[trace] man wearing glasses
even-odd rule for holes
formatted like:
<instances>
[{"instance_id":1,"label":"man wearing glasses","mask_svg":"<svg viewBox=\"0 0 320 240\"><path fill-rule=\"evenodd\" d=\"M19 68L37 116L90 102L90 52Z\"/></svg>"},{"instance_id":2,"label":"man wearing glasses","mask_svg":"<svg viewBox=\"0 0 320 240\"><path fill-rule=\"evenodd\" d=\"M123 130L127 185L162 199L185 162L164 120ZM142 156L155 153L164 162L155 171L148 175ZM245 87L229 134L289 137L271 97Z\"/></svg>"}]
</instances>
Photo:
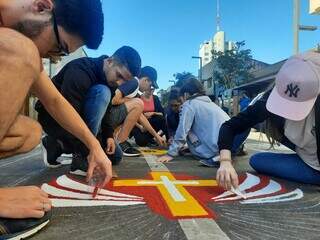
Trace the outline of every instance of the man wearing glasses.
<instances>
[{"instance_id":1,"label":"man wearing glasses","mask_svg":"<svg viewBox=\"0 0 320 240\"><path fill-rule=\"evenodd\" d=\"M103 31L103 14L100 0L0 0L0 120L1 124L0 133L0 158L11 156L30 151L40 142L41 134L41 128L39 124L31 119L19 114L27 94L31 91L37 96L50 114L63 127L83 142L89 150L88 160L89 164L87 179L90 179L94 171L98 171L105 176L103 184L107 183L112 175L111 163L101 148L99 143L78 114L56 89L43 69L40 57L53 58L69 54L83 45L96 50L102 41ZM39 230L49 222L49 212L51 208L51 203L46 193L42 192L38 187L29 187L0 188L0 238L9 239L13 237L24 238Z\"/></svg>"}]
</instances>

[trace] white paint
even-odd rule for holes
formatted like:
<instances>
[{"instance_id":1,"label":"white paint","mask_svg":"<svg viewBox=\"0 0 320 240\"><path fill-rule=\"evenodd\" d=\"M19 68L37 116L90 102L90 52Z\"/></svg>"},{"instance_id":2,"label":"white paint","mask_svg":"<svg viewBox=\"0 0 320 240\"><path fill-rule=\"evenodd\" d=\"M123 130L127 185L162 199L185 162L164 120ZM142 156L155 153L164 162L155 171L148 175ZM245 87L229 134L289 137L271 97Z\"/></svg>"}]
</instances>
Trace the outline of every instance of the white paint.
<instances>
[{"instance_id":1,"label":"white paint","mask_svg":"<svg viewBox=\"0 0 320 240\"><path fill-rule=\"evenodd\" d=\"M145 202L137 201L129 201L131 202L125 201L113 201L93 200L87 200L67 199L59 199L53 198L51 199L53 207L84 207L103 206L125 206L140 205L145 204Z\"/></svg>"},{"instance_id":2,"label":"white paint","mask_svg":"<svg viewBox=\"0 0 320 240\"><path fill-rule=\"evenodd\" d=\"M91 193L82 193L74 192L57 188L53 186L47 184L43 184L41 187L41 189L52 196L57 197L69 198L80 199L88 200L93 199ZM138 197L132 198L114 197L106 196L98 194L94 199L101 200L120 200L127 201L125 200L141 201L141 199L137 198Z\"/></svg>"},{"instance_id":3,"label":"white paint","mask_svg":"<svg viewBox=\"0 0 320 240\"><path fill-rule=\"evenodd\" d=\"M242 192L251 188L257 185L261 182L260 178L256 176L249 173L246 173L247 176L243 183L239 185L239 190ZM213 200L223 198L234 195L234 193L230 191L227 191L222 194L218 196L212 198Z\"/></svg>"},{"instance_id":4,"label":"white paint","mask_svg":"<svg viewBox=\"0 0 320 240\"><path fill-rule=\"evenodd\" d=\"M256 196L267 195L272 194L277 192L281 190L281 185L278 183L272 180L270 180L269 184L265 187L264 188L254 192L247 193L246 196L247 198L258 197ZM233 197L225 198L221 199L217 199L216 202L223 201L227 201L238 200L242 198L241 196L237 196Z\"/></svg>"},{"instance_id":5,"label":"white paint","mask_svg":"<svg viewBox=\"0 0 320 240\"><path fill-rule=\"evenodd\" d=\"M176 181L171 181L173 184L178 185L199 185L199 182L197 181L184 181L174 180ZM163 182L159 181L138 181L137 184L142 185L151 185L155 184L160 185L158 184L163 184Z\"/></svg>"},{"instance_id":6,"label":"white paint","mask_svg":"<svg viewBox=\"0 0 320 240\"><path fill-rule=\"evenodd\" d=\"M216 222L212 219L181 219L183 220L178 220L179 223L188 240L200 240L207 239L226 240L230 240L230 239L221 229ZM152 171L162 171L169 172L169 169L162 163L157 162L158 157L154 156L149 156L144 156L149 166Z\"/></svg>"},{"instance_id":7,"label":"white paint","mask_svg":"<svg viewBox=\"0 0 320 240\"><path fill-rule=\"evenodd\" d=\"M94 191L94 187L75 181L69 178L65 175L64 175L56 179L57 184L63 187L64 187L80 191L92 193ZM141 197L120 193L103 189L100 189L99 191L99 195L104 195L120 197L131 198L144 199Z\"/></svg>"},{"instance_id":8,"label":"white paint","mask_svg":"<svg viewBox=\"0 0 320 240\"><path fill-rule=\"evenodd\" d=\"M35 227L30 230L27 231L20 234L17 235L19 236L15 236L11 238L9 239L11 240L18 240L25 239L35 234L47 225L50 221L51 220L48 220L43 223Z\"/></svg>"},{"instance_id":9,"label":"white paint","mask_svg":"<svg viewBox=\"0 0 320 240\"><path fill-rule=\"evenodd\" d=\"M159 159L155 156L149 155L147 155L143 157L146 159L146 160L149 166L152 171L156 171L158 172L160 171L169 172L169 169L165 166L166 165L162 163L157 161Z\"/></svg>"},{"instance_id":10,"label":"white paint","mask_svg":"<svg viewBox=\"0 0 320 240\"><path fill-rule=\"evenodd\" d=\"M291 201L296 200L303 198L304 194L303 193L300 189L297 189L293 191L285 194L281 194L276 196L268 197L257 199L245 200L240 202L240 203L245 204L255 204L270 203L274 203Z\"/></svg>"},{"instance_id":11,"label":"white paint","mask_svg":"<svg viewBox=\"0 0 320 240\"><path fill-rule=\"evenodd\" d=\"M72 159L73 155L71 154L62 154L59 158L58 156L57 162L59 162L63 165L70 165L72 163Z\"/></svg>"},{"instance_id":12,"label":"white paint","mask_svg":"<svg viewBox=\"0 0 320 240\"><path fill-rule=\"evenodd\" d=\"M176 187L174 183L166 176L161 176L160 178L162 179L164 186L167 190L170 195L174 201L179 202L185 202L186 200Z\"/></svg>"},{"instance_id":13,"label":"white paint","mask_svg":"<svg viewBox=\"0 0 320 240\"><path fill-rule=\"evenodd\" d=\"M223 232L217 224L216 222L211 219L182 219L184 220L179 220L180 225L186 236L188 240L230 240L228 236Z\"/></svg>"}]
</instances>

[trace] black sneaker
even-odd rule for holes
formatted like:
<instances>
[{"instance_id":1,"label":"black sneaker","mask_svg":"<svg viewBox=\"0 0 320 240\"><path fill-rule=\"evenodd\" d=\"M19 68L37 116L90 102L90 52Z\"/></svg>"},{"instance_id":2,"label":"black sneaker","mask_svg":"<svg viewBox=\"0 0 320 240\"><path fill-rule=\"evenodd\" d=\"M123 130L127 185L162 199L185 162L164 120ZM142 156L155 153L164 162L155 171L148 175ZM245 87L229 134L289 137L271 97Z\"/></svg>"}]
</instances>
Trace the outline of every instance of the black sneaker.
<instances>
[{"instance_id":1,"label":"black sneaker","mask_svg":"<svg viewBox=\"0 0 320 240\"><path fill-rule=\"evenodd\" d=\"M48 168L56 168L62 166L62 164L58 162L57 163L57 158L63 153L60 144L53 138L49 136L45 136L42 140L43 159L45 164Z\"/></svg>"},{"instance_id":2,"label":"black sneaker","mask_svg":"<svg viewBox=\"0 0 320 240\"><path fill-rule=\"evenodd\" d=\"M132 145L128 142L126 141L122 143L119 143L119 145L121 148L124 156L133 157L140 156L141 154L141 152L135 148L131 146Z\"/></svg>"},{"instance_id":3,"label":"black sneaker","mask_svg":"<svg viewBox=\"0 0 320 240\"><path fill-rule=\"evenodd\" d=\"M81 155L81 154L75 153L77 154L73 154L71 167L70 172L72 174L80 176L85 176L87 175L88 163L87 158Z\"/></svg>"},{"instance_id":4,"label":"black sneaker","mask_svg":"<svg viewBox=\"0 0 320 240\"><path fill-rule=\"evenodd\" d=\"M18 219L0 218L0 239L11 240L16 240L25 239L35 234L43 228L49 223L51 216L51 212L47 212L41 219L32 218L26 219Z\"/></svg>"}]
</instances>

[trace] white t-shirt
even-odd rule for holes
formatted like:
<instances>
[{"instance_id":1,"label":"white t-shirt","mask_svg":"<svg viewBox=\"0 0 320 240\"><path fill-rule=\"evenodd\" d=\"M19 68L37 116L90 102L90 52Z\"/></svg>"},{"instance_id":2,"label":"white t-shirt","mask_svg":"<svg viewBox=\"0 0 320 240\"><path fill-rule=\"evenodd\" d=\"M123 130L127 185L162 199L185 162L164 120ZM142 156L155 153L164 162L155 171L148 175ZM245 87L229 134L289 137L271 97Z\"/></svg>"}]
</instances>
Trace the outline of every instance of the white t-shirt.
<instances>
[{"instance_id":1,"label":"white t-shirt","mask_svg":"<svg viewBox=\"0 0 320 240\"><path fill-rule=\"evenodd\" d=\"M296 145L296 152L302 160L312 168L320 171L320 165L318 160L317 151L317 146L315 126L315 112L313 108L310 113L304 120L298 121L286 120L285 123L284 134L292 143Z\"/></svg>"}]
</instances>

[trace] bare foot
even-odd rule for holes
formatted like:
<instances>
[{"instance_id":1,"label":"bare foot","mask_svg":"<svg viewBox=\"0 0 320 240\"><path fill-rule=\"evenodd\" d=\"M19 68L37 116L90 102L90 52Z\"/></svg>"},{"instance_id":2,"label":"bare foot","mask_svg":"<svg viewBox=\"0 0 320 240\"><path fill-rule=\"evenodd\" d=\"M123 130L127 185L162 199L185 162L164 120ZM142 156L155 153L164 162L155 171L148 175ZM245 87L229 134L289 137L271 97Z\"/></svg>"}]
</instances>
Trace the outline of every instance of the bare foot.
<instances>
[{"instance_id":1,"label":"bare foot","mask_svg":"<svg viewBox=\"0 0 320 240\"><path fill-rule=\"evenodd\" d=\"M4 188L0 188L0 217L7 218L14 218L18 219L29 218L39 218L43 217L46 212L51 210L51 202L48 197L47 193L46 193L39 188L34 186L28 186L24 187Z\"/></svg>"}]
</instances>

